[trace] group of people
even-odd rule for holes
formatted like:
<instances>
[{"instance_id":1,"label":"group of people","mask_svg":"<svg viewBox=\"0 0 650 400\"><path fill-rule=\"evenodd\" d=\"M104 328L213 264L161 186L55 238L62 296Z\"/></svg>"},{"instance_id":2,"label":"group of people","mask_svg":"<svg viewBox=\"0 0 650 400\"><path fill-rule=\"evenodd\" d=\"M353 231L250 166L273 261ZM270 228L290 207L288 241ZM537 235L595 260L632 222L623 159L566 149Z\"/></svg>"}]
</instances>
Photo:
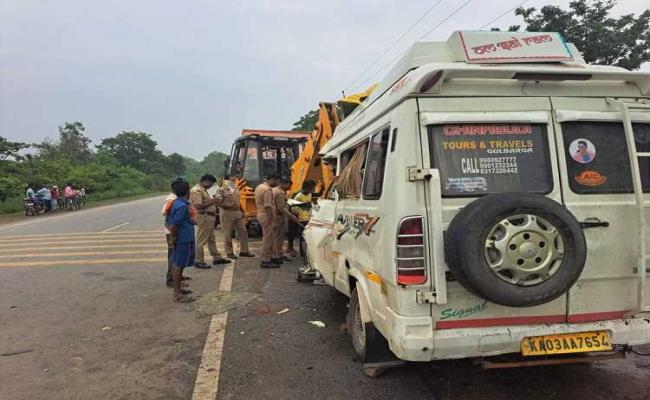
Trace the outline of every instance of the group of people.
<instances>
[{"instance_id":1,"label":"group of people","mask_svg":"<svg viewBox=\"0 0 650 400\"><path fill-rule=\"evenodd\" d=\"M35 191L32 186L27 187L25 193L25 200L31 201L35 204L39 204L45 212L49 212L58 208L66 208L73 209L69 204L74 204L80 199L85 199L86 191L82 186L79 190L75 189L72 183L68 183L64 188L62 192L57 185L48 186L44 185L39 189Z\"/></svg>"},{"instance_id":2,"label":"group of people","mask_svg":"<svg viewBox=\"0 0 650 400\"><path fill-rule=\"evenodd\" d=\"M299 205L289 207L287 193L292 186L292 182L277 175L272 175L255 188L255 201L257 212L257 219L262 229L262 245L261 268L277 268L285 261L290 261L289 256L297 256L293 246L296 238L302 240L302 231L309 220L310 212L309 210L312 202L312 193L316 186L313 180L305 181L300 192L295 195L294 199ZM287 242L286 255L283 251L283 244L286 236Z\"/></svg>"},{"instance_id":3,"label":"group of people","mask_svg":"<svg viewBox=\"0 0 650 400\"><path fill-rule=\"evenodd\" d=\"M191 188L189 183L179 178L171 184L171 193L165 200L162 212L165 219L165 225L168 248L168 266L166 278L166 285L174 288L173 295L177 302L190 302L194 300L190 295L192 290L185 289L183 281L191 278L183 276L183 269L192 266L201 269L212 268L206 261L204 248L207 246L213 265L228 264L239 257L256 257L249 251L248 238L243 211L240 204L240 193L235 183L236 177L227 177L212 196L208 191L218 182L215 176L207 174L200 178L199 183ZM283 252L284 237L288 239L286 254L296 256L292 243L299 238L309 218L309 208L299 206L289 207L287 203L287 192L291 186L291 182L274 175L255 188L255 201L257 209L257 219L261 226L263 235L261 268L275 268L289 259ZM311 205L314 181L306 181L301 192L294 196L298 203ZM219 221L224 234L225 257L219 252L216 241L217 220ZM236 233L240 243L240 251L236 255L233 246L233 233Z\"/></svg>"}]
</instances>

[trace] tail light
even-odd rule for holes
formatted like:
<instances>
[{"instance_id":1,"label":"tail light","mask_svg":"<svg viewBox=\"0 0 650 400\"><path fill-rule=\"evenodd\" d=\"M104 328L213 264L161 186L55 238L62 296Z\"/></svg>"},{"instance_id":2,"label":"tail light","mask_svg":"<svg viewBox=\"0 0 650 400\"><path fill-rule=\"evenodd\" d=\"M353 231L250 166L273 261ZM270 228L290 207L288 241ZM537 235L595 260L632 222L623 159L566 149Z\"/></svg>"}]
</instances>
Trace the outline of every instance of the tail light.
<instances>
[{"instance_id":1,"label":"tail light","mask_svg":"<svg viewBox=\"0 0 650 400\"><path fill-rule=\"evenodd\" d=\"M397 235L396 250L397 283L403 285L413 285L422 284L427 281L425 261L425 248L423 228L424 222L423 217L419 216L415 216L401 219Z\"/></svg>"}]
</instances>

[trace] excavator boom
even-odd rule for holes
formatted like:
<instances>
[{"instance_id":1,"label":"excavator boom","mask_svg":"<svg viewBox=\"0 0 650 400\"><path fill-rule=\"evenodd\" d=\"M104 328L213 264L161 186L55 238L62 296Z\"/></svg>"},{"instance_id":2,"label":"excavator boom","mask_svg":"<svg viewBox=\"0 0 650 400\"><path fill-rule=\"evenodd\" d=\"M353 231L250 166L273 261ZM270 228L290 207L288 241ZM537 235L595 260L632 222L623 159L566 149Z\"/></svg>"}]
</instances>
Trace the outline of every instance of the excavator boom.
<instances>
[{"instance_id":1,"label":"excavator boom","mask_svg":"<svg viewBox=\"0 0 650 400\"><path fill-rule=\"evenodd\" d=\"M311 135L298 159L293 164L291 170L291 177L292 183L291 193L296 193L300 191L304 182L308 180L314 180L316 183L316 193L319 194L324 192L331 183L334 178L333 172L329 166L321 160L319 153L320 149L330 140L339 122L336 105L331 103L326 103L320 102L319 108L318 120Z\"/></svg>"}]
</instances>

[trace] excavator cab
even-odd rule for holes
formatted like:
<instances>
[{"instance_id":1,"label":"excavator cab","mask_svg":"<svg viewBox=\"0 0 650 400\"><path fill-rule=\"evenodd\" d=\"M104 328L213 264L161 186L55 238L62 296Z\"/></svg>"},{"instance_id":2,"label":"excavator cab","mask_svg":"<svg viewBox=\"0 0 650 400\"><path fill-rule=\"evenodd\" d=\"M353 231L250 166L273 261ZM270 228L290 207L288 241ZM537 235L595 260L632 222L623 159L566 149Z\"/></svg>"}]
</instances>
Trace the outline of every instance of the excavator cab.
<instances>
[{"instance_id":1,"label":"excavator cab","mask_svg":"<svg viewBox=\"0 0 650 400\"><path fill-rule=\"evenodd\" d=\"M249 232L254 235L259 234L259 227L256 221L256 211L254 196L254 188L265 180L267 176L276 174L289 179L291 175L291 167L302 151L309 135L307 132L250 130L243 130L241 137L237 138L233 144L231 154L226 165L226 174L237 178L236 184L240 191L240 201Z\"/></svg>"}]
</instances>

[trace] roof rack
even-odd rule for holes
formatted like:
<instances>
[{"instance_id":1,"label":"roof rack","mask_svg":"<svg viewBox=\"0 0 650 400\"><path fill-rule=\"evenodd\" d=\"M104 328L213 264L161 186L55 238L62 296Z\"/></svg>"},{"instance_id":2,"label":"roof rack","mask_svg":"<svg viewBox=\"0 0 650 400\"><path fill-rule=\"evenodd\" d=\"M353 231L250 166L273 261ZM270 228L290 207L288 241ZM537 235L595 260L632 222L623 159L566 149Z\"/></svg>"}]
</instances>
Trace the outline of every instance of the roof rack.
<instances>
[{"instance_id":1,"label":"roof rack","mask_svg":"<svg viewBox=\"0 0 650 400\"><path fill-rule=\"evenodd\" d=\"M420 92L424 86L427 92L437 93L443 83L456 79L502 79L536 81L605 81L631 83L637 86L643 96L650 95L650 73L646 72L618 70L607 70L595 68L563 68L555 66L544 67L505 66L473 67L475 66L451 67L431 65L430 69L423 71L421 76L414 84L411 92ZM442 72L436 82L431 86L431 78Z\"/></svg>"}]
</instances>

